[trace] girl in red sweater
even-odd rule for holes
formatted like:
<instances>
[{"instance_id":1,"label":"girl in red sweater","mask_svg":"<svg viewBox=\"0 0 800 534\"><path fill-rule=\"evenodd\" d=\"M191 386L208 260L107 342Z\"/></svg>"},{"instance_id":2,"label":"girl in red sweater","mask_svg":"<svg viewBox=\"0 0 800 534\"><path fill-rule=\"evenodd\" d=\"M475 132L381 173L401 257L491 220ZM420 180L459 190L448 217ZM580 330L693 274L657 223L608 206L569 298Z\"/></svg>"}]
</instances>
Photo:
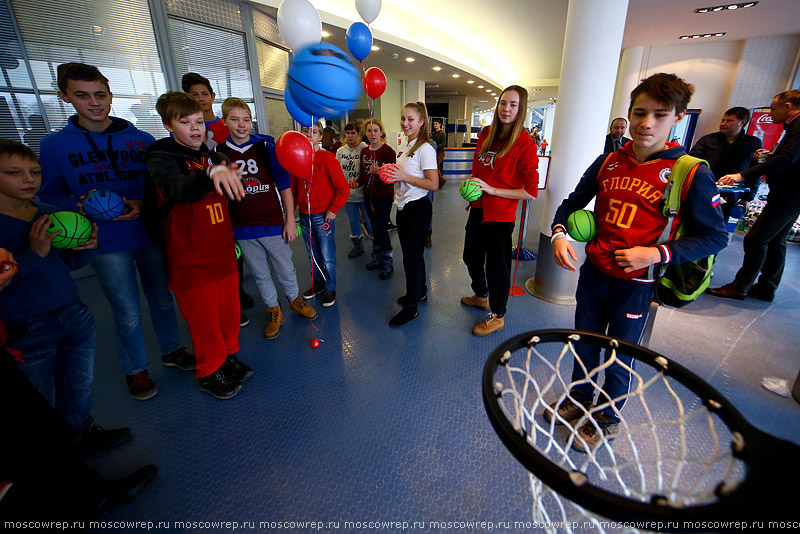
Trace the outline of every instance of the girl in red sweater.
<instances>
[{"instance_id":1,"label":"girl in red sweater","mask_svg":"<svg viewBox=\"0 0 800 534\"><path fill-rule=\"evenodd\" d=\"M357 181L359 186L364 186L364 197L367 211L374 234L373 245L372 261L365 266L369 270L380 270L379 279L386 280L393 274L393 249L388 229L394 193L394 186L383 182L378 175L380 167L387 163L396 163L396 152L384 142L385 133L384 128L380 120L371 118L364 121L363 127L364 133L369 140L370 145L361 150L361 166L360 175Z\"/></svg>"},{"instance_id":2,"label":"girl in red sweater","mask_svg":"<svg viewBox=\"0 0 800 534\"><path fill-rule=\"evenodd\" d=\"M519 200L532 200L537 195L538 177L538 160L536 145L524 129L525 112L528 94L526 89L512 84L501 93L492 124L481 131L474 156L471 179L478 185L483 193L478 200L471 202L466 229L463 257L472 281L474 295L461 298L462 304L490 312L471 332L477 336L484 336L503 329L510 286L512 235Z\"/></svg>"},{"instance_id":3,"label":"girl in red sweater","mask_svg":"<svg viewBox=\"0 0 800 534\"><path fill-rule=\"evenodd\" d=\"M304 241L312 262L312 287L302 294L305 301L320 295L323 308L335 304L336 278L335 227L334 222L337 213L347 202L350 187L334 154L320 149L323 127L319 122L310 128L302 129L314 147L313 172L311 178L303 179L292 176L292 192L300 213L300 224Z\"/></svg>"}]
</instances>

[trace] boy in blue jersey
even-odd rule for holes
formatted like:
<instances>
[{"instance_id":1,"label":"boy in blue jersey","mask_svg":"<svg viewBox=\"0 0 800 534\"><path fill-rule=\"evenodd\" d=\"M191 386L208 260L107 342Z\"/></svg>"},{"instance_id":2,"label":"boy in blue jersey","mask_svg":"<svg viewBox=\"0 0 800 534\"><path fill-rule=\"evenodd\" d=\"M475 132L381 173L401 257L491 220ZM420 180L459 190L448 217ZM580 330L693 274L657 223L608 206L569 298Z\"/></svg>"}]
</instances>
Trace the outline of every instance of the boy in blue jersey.
<instances>
[{"instance_id":1,"label":"boy in blue jersey","mask_svg":"<svg viewBox=\"0 0 800 534\"><path fill-rule=\"evenodd\" d=\"M629 116L632 141L613 153L601 155L585 172L575 190L557 209L552 226L553 257L559 266L575 272L577 257L565 234L568 216L594 199L598 223L597 236L586 244L587 261L581 266L576 296L575 328L638 343L646 322L655 282L648 269L651 265L689 262L717 253L727 245L727 236L721 214L719 197L712 172L705 164L695 166L684 181L681 197L681 208L673 223L671 240L680 223L684 223L685 233L681 239L657 244L668 220L662 213L664 192L675 161L687 152L679 143L667 142L670 131L683 117L695 88L673 74L658 73L644 80L631 94ZM618 361L605 368L605 380L601 388L595 385L602 361L599 348L576 344L576 352L582 362L573 365L572 383L583 382L572 387L566 399L545 409L544 418L557 424L582 418L594 406L593 418L588 418L578 429L572 446L581 451L595 448L604 435L610 440L616 433L629 388L634 361L628 356L617 354Z\"/></svg>"},{"instance_id":2,"label":"boy in blue jersey","mask_svg":"<svg viewBox=\"0 0 800 534\"><path fill-rule=\"evenodd\" d=\"M50 246L57 233L47 236L51 222L47 215L60 210L55 206L33 201L41 184L41 168L35 154L31 149L17 142L0 139L0 247L12 253L19 274L0 294L0 317L7 331L6 347L16 358L16 365L43 396L58 409L69 426L78 450L86 454L115 447L126 441L132 432L127 428L105 430L95 425L91 415L93 370L95 347L95 323L92 313L81 301L69 271L80 267L87 262L98 245L96 224L89 240L71 250L59 250Z\"/></svg>"},{"instance_id":3,"label":"boy in blue jersey","mask_svg":"<svg viewBox=\"0 0 800 534\"><path fill-rule=\"evenodd\" d=\"M103 242L92 262L103 292L110 303L116 322L118 355L131 397L138 400L146 400L157 394L157 388L147 372L148 364L141 324L139 289L136 274L138 270L150 309L151 319L161 350L163 364L191 371L195 366L194 357L180 346L172 295L168 289L168 277L163 250L150 239L140 215L147 171L141 148L155 141L151 135L136 128L126 120L110 116L112 96L107 79L96 67L79 63L67 63L58 66L59 98L74 106L76 113L63 129L47 136L41 141L42 177L41 199L66 210L82 211L82 200L93 190L113 191L124 198L126 211L113 221L98 221L98 226L103 236Z\"/></svg>"}]
</instances>

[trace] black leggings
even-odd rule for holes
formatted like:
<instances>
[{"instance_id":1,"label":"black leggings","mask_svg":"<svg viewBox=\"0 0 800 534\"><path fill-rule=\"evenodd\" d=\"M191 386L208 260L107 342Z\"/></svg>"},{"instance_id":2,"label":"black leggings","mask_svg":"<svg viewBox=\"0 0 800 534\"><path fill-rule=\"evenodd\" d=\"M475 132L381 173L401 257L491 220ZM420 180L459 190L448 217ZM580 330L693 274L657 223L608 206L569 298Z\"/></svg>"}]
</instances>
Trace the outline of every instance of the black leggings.
<instances>
[{"instance_id":1,"label":"black leggings","mask_svg":"<svg viewBox=\"0 0 800 534\"><path fill-rule=\"evenodd\" d=\"M476 295L482 297L489 296L489 303L491 311L501 317L506 313L510 286L512 235L515 222L483 222L483 210L472 207L470 210L466 227L463 258L472 281L471 287Z\"/></svg>"},{"instance_id":2,"label":"black leggings","mask_svg":"<svg viewBox=\"0 0 800 534\"><path fill-rule=\"evenodd\" d=\"M403 255L403 263L406 279L406 303L403 307L416 307L426 282L426 270L424 257L425 241L432 214L432 206L430 200L425 196L417 200L409 202L397 211L397 231Z\"/></svg>"}]
</instances>

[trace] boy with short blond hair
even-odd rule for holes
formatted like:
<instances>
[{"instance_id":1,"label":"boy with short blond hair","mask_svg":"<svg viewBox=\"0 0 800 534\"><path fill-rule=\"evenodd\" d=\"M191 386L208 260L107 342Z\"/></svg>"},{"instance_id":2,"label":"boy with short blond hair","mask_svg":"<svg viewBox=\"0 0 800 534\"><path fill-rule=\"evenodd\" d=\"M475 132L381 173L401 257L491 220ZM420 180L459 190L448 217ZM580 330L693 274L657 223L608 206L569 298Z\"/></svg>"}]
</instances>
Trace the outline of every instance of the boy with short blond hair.
<instances>
[{"instance_id":1,"label":"boy with short blond hair","mask_svg":"<svg viewBox=\"0 0 800 534\"><path fill-rule=\"evenodd\" d=\"M225 196L240 201L244 194L238 172L229 166L225 156L209 150L205 143L205 124L201 105L186 93L170 92L159 97L156 107L166 129L173 135L145 147L144 153L155 191L157 209L163 223L170 283L182 314L188 324L194 347L199 389L219 399L229 399L239 393L242 381L252 375L252 370L237 359L239 326L238 276L231 223Z\"/></svg>"},{"instance_id":2,"label":"boy with short blond hair","mask_svg":"<svg viewBox=\"0 0 800 534\"><path fill-rule=\"evenodd\" d=\"M678 143L667 141L671 128L682 119L695 88L674 74L658 73L644 80L631 94L629 111L631 142L612 153L600 155L584 174L575 190L557 209L552 226L553 259L564 269L576 271L573 261L578 259L565 233L569 214L584 208L594 198L598 225L597 236L586 244L587 261L581 266L576 296L575 328L638 343L645 327L656 280L650 274L650 265L690 262L717 253L727 245L727 236L719 207L720 201L713 175L705 164L697 164L683 182L681 208L671 229L671 240L682 222L686 233L680 239L658 244L668 219L663 215L663 198L673 166L687 151ZM611 440L616 435L622 409L630 387L633 360L628 356L616 354L619 360L606 368L602 388L594 384L602 361L599 349L577 343L576 352L583 364L574 363L572 378L573 385L566 399L545 409L544 417L558 424L582 418L593 406L601 406L593 413L596 426L590 417L578 428L573 447L583 452L596 447L604 436Z\"/></svg>"},{"instance_id":3,"label":"boy with short blond hair","mask_svg":"<svg viewBox=\"0 0 800 534\"><path fill-rule=\"evenodd\" d=\"M17 277L0 294L0 314L8 335L6 346L16 357L17 366L44 397L57 408L71 429L78 451L87 454L116 447L126 441L132 432L127 428L105 430L95 425L91 414L93 373L96 331L94 317L78 296L77 288L70 275L70 270L79 268L92 258L90 252L98 247L98 230L95 224L89 240L70 250L58 250L50 245L57 233L47 236L51 221L47 215L60 211L57 207L34 200L41 186L41 168L34 151L21 143L2 139L0 143L0 247L12 253L19 269Z\"/></svg>"},{"instance_id":4,"label":"boy with short blond hair","mask_svg":"<svg viewBox=\"0 0 800 534\"><path fill-rule=\"evenodd\" d=\"M284 320L270 267L281 284L290 308L304 318L310 320L316 317L316 311L300 298L295 268L292 262L292 252L289 244L296 239L297 233L294 221L294 205L289 174L280 164L276 156L274 139L270 136L252 133L252 115L248 104L239 98L232 97L225 100L222 105L223 119L230 132L225 142L216 147L217 151L226 154L239 168L244 185L245 196L240 202L229 203L234 236L240 246L244 260L254 277L263 301L267 307L268 319L264 334L266 339L276 339Z\"/></svg>"}]
</instances>

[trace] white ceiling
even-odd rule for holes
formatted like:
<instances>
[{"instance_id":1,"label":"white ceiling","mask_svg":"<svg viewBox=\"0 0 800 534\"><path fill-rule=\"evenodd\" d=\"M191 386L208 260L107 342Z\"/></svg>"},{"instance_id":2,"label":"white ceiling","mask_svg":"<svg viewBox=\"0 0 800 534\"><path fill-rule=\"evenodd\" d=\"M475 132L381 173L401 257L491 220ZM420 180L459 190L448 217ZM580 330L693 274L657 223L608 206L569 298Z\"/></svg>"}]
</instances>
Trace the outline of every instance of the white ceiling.
<instances>
[{"instance_id":1,"label":"white ceiling","mask_svg":"<svg viewBox=\"0 0 800 534\"><path fill-rule=\"evenodd\" d=\"M378 66L392 78L422 80L440 87L428 89L428 93L455 93L475 97L488 94L476 88L481 85L494 90L515 83L539 90L536 100L541 102L557 95L568 4L567 0L383 0L381 13L370 26L380 51L374 52L365 60L365 66ZM800 0L762 0L753 8L704 14L696 14L695 9L723 4L720 0L629 0L622 47L676 45L697 41L680 41L680 35L726 32L725 36L713 40L735 41L764 36L800 33ZM328 41L345 49L344 33L349 24L360 19L353 0L309 0L317 9L325 26L332 34ZM260 4L277 8L281 0L255 0ZM417 59L414 63L406 63L405 56ZM436 65L443 67L439 73L431 69ZM461 74L459 79L452 78L453 73ZM475 81L471 86L465 82L471 79Z\"/></svg>"}]
</instances>

